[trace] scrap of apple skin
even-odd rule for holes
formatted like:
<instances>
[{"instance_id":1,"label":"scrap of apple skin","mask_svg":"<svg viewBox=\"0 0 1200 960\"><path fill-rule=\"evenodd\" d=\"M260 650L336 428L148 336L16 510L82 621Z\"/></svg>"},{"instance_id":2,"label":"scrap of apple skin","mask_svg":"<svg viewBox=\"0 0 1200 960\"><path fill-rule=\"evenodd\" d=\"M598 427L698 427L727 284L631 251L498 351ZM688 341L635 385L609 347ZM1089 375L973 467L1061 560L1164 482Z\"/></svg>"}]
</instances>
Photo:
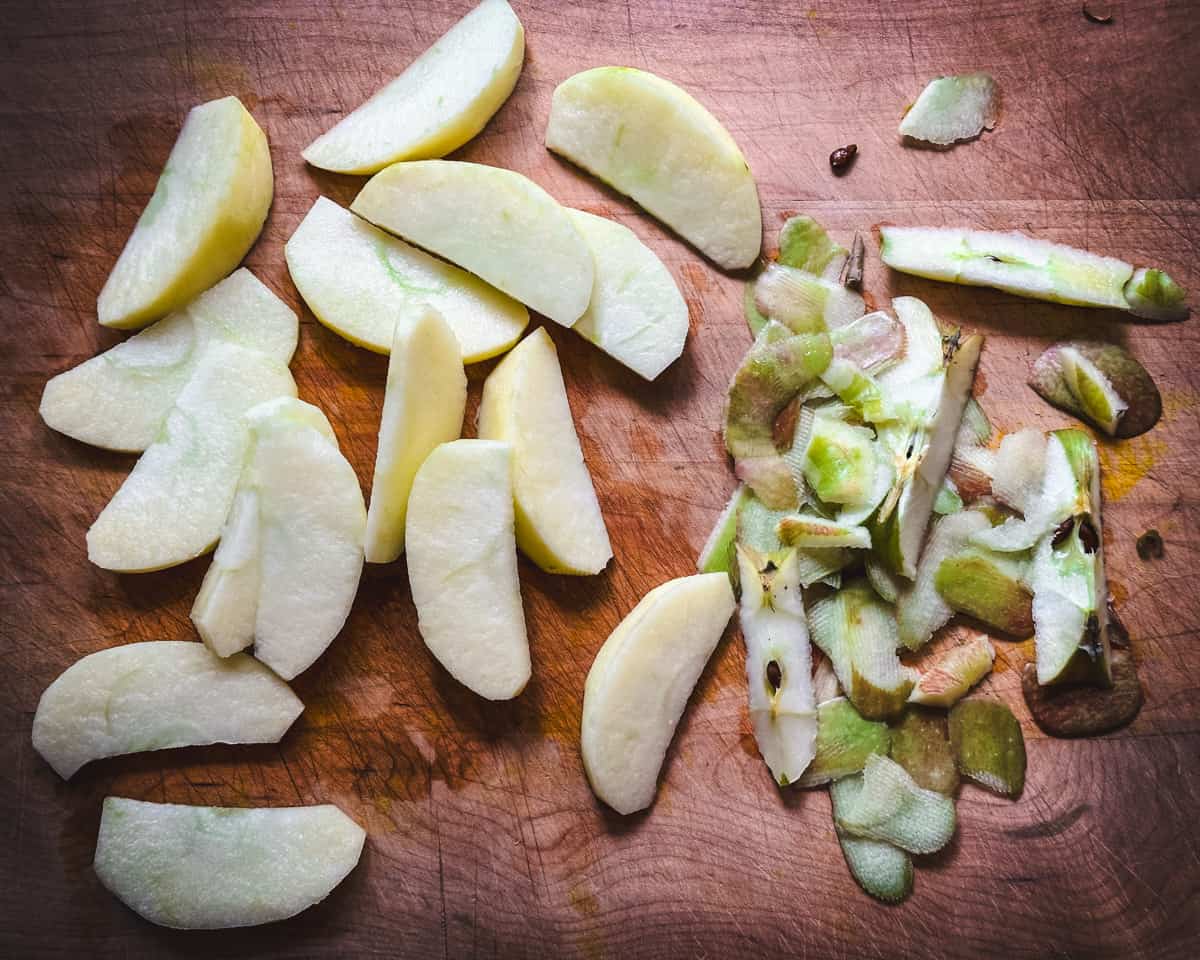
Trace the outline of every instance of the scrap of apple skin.
<instances>
[{"instance_id":1,"label":"scrap of apple skin","mask_svg":"<svg viewBox=\"0 0 1200 960\"><path fill-rule=\"evenodd\" d=\"M977 137L985 130L993 130L999 118L999 91L994 79L986 73L973 73L961 75L940 77L930 81L905 115L899 127L899 134L913 140L945 147Z\"/></svg>"}]
</instances>

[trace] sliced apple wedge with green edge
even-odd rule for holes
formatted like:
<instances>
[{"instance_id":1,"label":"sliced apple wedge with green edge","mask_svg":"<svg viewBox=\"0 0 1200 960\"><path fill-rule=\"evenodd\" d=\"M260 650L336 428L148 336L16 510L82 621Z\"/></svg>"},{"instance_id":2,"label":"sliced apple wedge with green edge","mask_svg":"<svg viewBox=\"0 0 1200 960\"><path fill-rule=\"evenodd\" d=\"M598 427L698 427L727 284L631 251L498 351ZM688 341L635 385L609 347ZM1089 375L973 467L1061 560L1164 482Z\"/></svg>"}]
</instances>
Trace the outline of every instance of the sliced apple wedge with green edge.
<instances>
[{"instance_id":1,"label":"sliced apple wedge with green edge","mask_svg":"<svg viewBox=\"0 0 1200 960\"><path fill-rule=\"evenodd\" d=\"M440 444L457 439L461 433L466 404L467 382L454 332L433 307L418 307L415 313L398 317L390 356L367 524L365 554L368 563L391 563L403 552L405 520L409 495L415 474L430 452Z\"/></svg>"},{"instance_id":2,"label":"sliced apple wedge with green edge","mask_svg":"<svg viewBox=\"0 0 1200 960\"><path fill-rule=\"evenodd\" d=\"M784 787L798 780L811 762L816 750L817 716L813 690L810 644L799 575L800 568L794 551L778 567L765 556L741 545L737 547L740 589L740 620L745 644L750 716L759 750L777 784Z\"/></svg>"},{"instance_id":3,"label":"sliced apple wedge with green edge","mask_svg":"<svg viewBox=\"0 0 1200 960\"><path fill-rule=\"evenodd\" d=\"M1115 308L1152 320L1182 320L1188 316L1184 290L1162 271L1138 269L1121 260L1038 239L1016 232L991 232L956 228L880 226L881 256L886 265L901 272L947 282L996 288L1016 295L1072 305Z\"/></svg>"},{"instance_id":4,"label":"sliced apple wedge with green edge","mask_svg":"<svg viewBox=\"0 0 1200 960\"><path fill-rule=\"evenodd\" d=\"M691 693L730 620L736 605L729 579L724 573L700 574L668 581L648 593L614 630L595 657L586 680L581 723L581 752L585 770L597 796L620 814L630 814L652 805L664 757Z\"/></svg>"},{"instance_id":5,"label":"sliced apple wedge with green edge","mask_svg":"<svg viewBox=\"0 0 1200 960\"><path fill-rule=\"evenodd\" d=\"M588 308L572 329L645 379L652 381L682 354L689 327L688 306L666 266L631 230L612 220L568 207L567 212L576 228L590 246L595 259L595 282Z\"/></svg>"},{"instance_id":6,"label":"sliced apple wedge with green edge","mask_svg":"<svg viewBox=\"0 0 1200 960\"><path fill-rule=\"evenodd\" d=\"M507 443L512 447L517 546L532 560L547 572L586 575L601 572L613 554L601 512L574 426L555 347L544 328L537 328L506 356L485 381L479 411L479 438Z\"/></svg>"},{"instance_id":7,"label":"sliced apple wedge with green edge","mask_svg":"<svg viewBox=\"0 0 1200 960\"><path fill-rule=\"evenodd\" d=\"M393 164L371 178L353 201L350 210L372 223L462 267L517 300L562 325L571 326L584 314L592 295L595 269L592 252L562 207L537 184L516 172L496 167L458 161L429 160Z\"/></svg>"},{"instance_id":8,"label":"sliced apple wedge with green edge","mask_svg":"<svg viewBox=\"0 0 1200 960\"><path fill-rule=\"evenodd\" d=\"M93 867L102 885L141 917L160 926L182 929L216 929L264 924L293 916L323 900L358 864L367 833L336 806L257 808L210 807L152 803L109 796L104 801Z\"/></svg>"},{"instance_id":9,"label":"sliced apple wedge with green edge","mask_svg":"<svg viewBox=\"0 0 1200 960\"><path fill-rule=\"evenodd\" d=\"M292 280L318 321L354 344L385 355L391 350L395 318L424 304L437 310L454 331L465 363L474 363L503 353L515 343L528 324L529 314L523 305L473 275L400 240L326 198L320 196L286 244L285 255Z\"/></svg>"},{"instance_id":10,"label":"sliced apple wedge with green edge","mask_svg":"<svg viewBox=\"0 0 1200 960\"><path fill-rule=\"evenodd\" d=\"M514 453L508 444L485 440L457 440L437 447L422 464L415 477L409 499L405 535L409 578L421 636L431 652L455 679L489 701L511 699L522 691L530 676L530 657L517 570L512 482Z\"/></svg>"},{"instance_id":11,"label":"sliced apple wedge with green edge","mask_svg":"<svg viewBox=\"0 0 1200 960\"><path fill-rule=\"evenodd\" d=\"M742 507L752 495L744 484L740 484L716 520L709 536L701 550L697 560L698 573L732 572L737 561L734 552L737 533L738 515Z\"/></svg>"},{"instance_id":12,"label":"sliced apple wedge with green edge","mask_svg":"<svg viewBox=\"0 0 1200 960\"><path fill-rule=\"evenodd\" d=\"M510 95L522 70L525 47L523 27L506 0L483 0L401 73L303 150L303 158L315 167L345 174L371 174L396 161L443 157L477 135Z\"/></svg>"},{"instance_id":13,"label":"sliced apple wedge with green edge","mask_svg":"<svg viewBox=\"0 0 1200 960\"><path fill-rule=\"evenodd\" d=\"M182 308L112 348L51 379L45 386L39 411L47 426L85 443L117 451L142 452L155 440L166 418L200 358L212 343L228 342L262 353L281 364L288 365L298 342L297 316L247 269L241 268Z\"/></svg>"},{"instance_id":14,"label":"sliced apple wedge with green edge","mask_svg":"<svg viewBox=\"0 0 1200 960\"><path fill-rule=\"evenodd\" d=\"M708 110L678 86L649 72L626 67L606 66L583 71L562 82L553 93L545 146L627 195L726 270L749 267L760 254L762 226L757 188L746 160L728 132Z\"/></svg>"},{"instance_id":15,"label":"sliced apple wedge with green edge","mask_svg":"<svg viewBox=\"0 0 1200 960\"><path fill-rule=\"evenodd\" d=\"M295 396L296 387L287 367L259 353L228 344L214 344L202 357L163 424L159 437L148 447L118 491L87 532L88 558L99 567L120 572L144 572L166 568L196 558L214 547L232 505L249 442L249 430L243 415L257 403L283 396Z\"/></svg>"},{"instance_id":16,"label":"sliced apple wedge with green edge","mask_svg":"<svg viewBox=\"0 0 1200 960\"><path fill-rule=\"evenodd\" d=\"M273 197L273 173L266 136L236 97L225 97L191 109L149 201L98 297L98 322L113 328L137 328L180 308L232 271L258 238Z\"/></svg>"},{"instance_id":17,"label":"sliced apple wedge with green edge","mask_svg":"<svg viewBox=\"0 0 1200 960\"><path fill-rule=\"evenodd\" d=\"M64 780L92 760L138 752L216 743L277 743L304 708L286 684L264 666L244 655L221 660L199 643L188 641L150 641L122 645L85 656L62 673L42 694L33 721L33 746Z\"/></svg>"}]
</instances>

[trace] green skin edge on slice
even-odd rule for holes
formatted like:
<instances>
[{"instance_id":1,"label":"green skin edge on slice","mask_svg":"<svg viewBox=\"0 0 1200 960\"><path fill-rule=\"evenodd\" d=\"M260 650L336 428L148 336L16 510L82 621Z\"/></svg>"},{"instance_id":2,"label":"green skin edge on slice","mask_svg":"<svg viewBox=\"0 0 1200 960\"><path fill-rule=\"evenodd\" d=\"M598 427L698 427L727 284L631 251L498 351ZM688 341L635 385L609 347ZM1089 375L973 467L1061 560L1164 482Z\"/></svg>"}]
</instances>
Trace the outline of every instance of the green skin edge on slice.
<instances>
[{"instance_id":1,"label":"green skin edge on slice","mask_svg":"<svg viewBox=\"0 0 1200 960\"><path fill-rule=\"evenodd\" d=\"M963 776L1000 795L1015 799L1021 792L1025 781L1026 763L1025 743L1018 721L1007 706L996 701L973 699L958 702L950 711L948 725L957 766Z\"/></svg>"},{"instance_id":2,"label":"green skin edge on slice","mask_svg":"<svg viewBox=\"0 0 1200 960\"><path fill-rule=\"evenodd\" d=\"M858 712L850 701L843 697L821 703L818 708L818 724L815 756L798 782L801 786L817 786L861 771L868 756L876 753L886 755L890 747L890 734L886 723L867 720Z\"/></svg>"},{"instance_id":3,"label":"green skin edge on slice","mask_svg":"<svg viewBox=\"0 0 1200 960\"><path fill-rule=\"evenodd\" d=\"M955 611L975 618L1014 637L1025 638L1033 634L1032 604L1033 594L1027 587L1003 570L980 551L968 551L948 558L940 564L934 578L934 586L942 598Z\"/></svg>"}]
</instances>

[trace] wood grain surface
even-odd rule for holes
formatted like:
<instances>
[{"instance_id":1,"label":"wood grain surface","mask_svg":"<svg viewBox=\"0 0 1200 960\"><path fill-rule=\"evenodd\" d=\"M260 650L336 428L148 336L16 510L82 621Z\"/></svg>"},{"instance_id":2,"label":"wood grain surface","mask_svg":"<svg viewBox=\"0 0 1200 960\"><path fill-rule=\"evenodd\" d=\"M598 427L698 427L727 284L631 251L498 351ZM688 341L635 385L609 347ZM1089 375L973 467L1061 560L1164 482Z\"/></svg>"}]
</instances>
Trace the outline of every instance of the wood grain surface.
<instances>
[{"instance_id":1,"label":"wood grain surface","mask_svg":"<svg viewBox=\"0 0 1200 960\"><path fill-rule=\"evenodd\" d=\"M858 0L641 0L618 3L513 0L529 37L526 65L512 98L460 156L529 174L563 202L619 219L667 262L691 308L686 354L651 386L553 323L576 422L617 553L601 577L550 577L521 562L535 676L518 701L488 705L458 686L432 662L418 635L403 564L368 568L348 625L328 653L294 684L307 710L279 746L196 748L95 762L66 784L31 750L30 725L40 692L76 658L119 642L196 636L187 615L208 559L152 575L116 576L88 564L83 534L134 463L54 434L36 416L44 381L121 339L96 324L95 298L145 202L190 105L236 93L270 136L276 201L247 265L302 315L301 344L293 365L301 396L327 411L343 448L368 490L387 361L350 345L312 320L285 271L282 246L318 194L347 204L364 181L305 168L299 149L404 66L470 7L468 2L233 3L180 0L5 0L0 7L0 909L0 957L735 957L1195 957L1200 935L1200 598L1198 592L1200 319L1165 327L888 274L869 243L866 286L878 303L903 293L925 298L940 316L988 334L976 395L1001 428L1069 423L1024 386L1030 363L1053 338L1081 334L1127 344L1161 385L1166 415L1147 436L1102 446L1111 584L1146 685L1147 703L1133 726L1098 740L1049 740L1030 724L1016 681L1031 645L1007 644L983 693L1011 703L1028 736L1029 781L1015 804L964 786L955 843L918 869L913 897L888 909L858 891L839 854L826 793L776 790L749 736L741 638L731 629L704 674L668 757L657 803L648 814L620 819L593 800L577 750L583 680L598 645L646 590L685 573L734 484L718 436L724 387L750 340L740 312L741 278L723 274L627 202L545 151L542 138L553 86L579 68L612 63L648 68L686 86L728 126L757 174L768 246L787 214L809 212L844 240L880 221L1013 228L1164 268L1200 294L1200 10L1189 0L1105 0L1113 26L1088 24L1076 0ZM151 927L105 892L90 869L103 795L203 804L337 803L370 831L361 865L326 902L289 922L247 931L180 933ZM929 77L970 69L991 70L1005 94L1001 126L978 142L943 152L901 147L896 122ZM1166 557L1139 562L1133 542L1149 526L1163 533ZM855 141L860 155L847 177L830 175L829 151ZM487 363L470 370L472 421Z\"/></svg>"}]
</instances>

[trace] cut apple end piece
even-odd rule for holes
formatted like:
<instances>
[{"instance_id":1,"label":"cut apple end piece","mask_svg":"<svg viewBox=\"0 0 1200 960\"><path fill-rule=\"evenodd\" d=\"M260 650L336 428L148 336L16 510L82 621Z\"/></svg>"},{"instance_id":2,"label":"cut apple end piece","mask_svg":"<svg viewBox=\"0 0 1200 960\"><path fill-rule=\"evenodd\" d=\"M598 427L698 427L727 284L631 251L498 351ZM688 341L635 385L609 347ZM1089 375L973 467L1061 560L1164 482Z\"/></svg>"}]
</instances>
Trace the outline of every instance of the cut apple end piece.
<instances>
[{"instance_id":1,"label":"cut apple end piece","mask_svg":"<svg viewBox=\"0 0 1200 960\"><path fill-rule=\"evenodd\" d=\"M989 639L984 634L976 634L972 639L949 650L943 654L929 667L922 672L909 698L909 702L930 706L949 708L990 672L994 663L995 651Z\"/></svg>"},{"instance_id":2,"label":"cut apple end piece","mask_svg":"<svg viewBox=\"0 0 1200 960\"><path fill-rule=\"evenodd\" d=\"M1162 400L1156 385L1144 367L1122 347L1095 341L1073 341L1052 346L1035 362L1030 383L1039 394L1050 403L1073 414L1098 427L1110 436L1129 437L1144 433L1157 423L1162 414Z\"/></svg>"},{"instance_id":3,"label":"cut apple end piece","mask_svg":"<svg viewBox=\"0 0 1200 960\"><path fill-rule=\"evenodd\" d=\"M264 924L293 916L323 900L357 865L367 834L335 805L281 808L229 808L150 803L108 796L104 802L93 867L102 884L137 914L157 925L181 929L216 929Z\"/></svg>"},{"instance_id":4,"label":"cut apple end piece","mask_svg":"<svg viewBox=\"0 0 1200 960\"><path fill-rule=\"evenodd\" d=\"M891 738L890 757L904 768L918 786L951 796L959 785L959 778L949 737L946 719L941 712L910 705L899 720L891 725Z\"/></svg>"},{"instance_id":5,"label":"cut apple end piece","mask_svg":"<svg viewBox=\"0 0 1200 960\"><path fill-rule=\"evenodd\" d=\"M723 574L701 574L670 581L650 591L616 628L598 652L586 679L581 726L581 754L588 778L597 796L620 814L630 814L653 804L658 776L669 745L693 689L727 625L736 605L728 577Z\"/></svg>"},{"instance_id":6,"label":"cut apple end piece","mask_svg":"<svg viewBox=\"0 0 1200 960\"><path fill-rule=\"evenodd\" d=\"M393 164L371 178L352 203L351 210L372 223L462 267L564 327L574 324L587 308L593 290L595 267L591 251L561 206L539 186L518 173L496 167L458 161L428 160Z\"/></svg>"},{"instance_id":7,"label":"cut apple end piece","mask_svg":"<svg viewBox=\"0 0 1200 960\"><path fill-rule=\"evenodd\" d=\"M949 730L958 768L963 776L1002 796L1015 797L1020 794L1025 781L1026 761L1025 746L1019 723L1006 705L993 701L975 699L958 702L951 710L949 716Z\"/></svg>"},{"instance_id":8,"label":"cut apple end piece","mask_svg":"<svg viewBox=\"0 0 1200 960\"><path fill-rule=\"evenodd\" d=\"M511 444L513 459L513 490L516 507L516 539L521 550L542 569L555 573L590 575L602 571L613 554L601 510L574 426L555 346L543 327L526 337L487 377L479 410L479 438Z\"/></svg>"},{"instance_id":9,"label":"cut apple end piece","mask_svg":"<svg viewBox=\"0 0 1200 960\"><path fill-rule=\"evenodd\" d=\"M1164 271L1156 269L1138 268L1124 287L1124 295L1132 315L1160 322L1181 321L1187 319L1190 311L1186 303L1187 292Z\"/></svg>"},{"instance_id":10,"label":"cut apple end piece","mask_svg":"<svg viewBox=\"0 0 1200 960\"><path fill-rule=\"evenodd\" d=\"M817 712L817 733L814 758L799 781L800 786L816 786L850 776L861 771L869 755L876 754L887 754L890 747L890 733L886 723L864 719L847 698L839 697L820 703Z\"/></svg>"},{"instance_id":11,"label":"cut apple end piece","mask_svg":"<svg viewBox=\"0 0 1200 960\"><path fill-rule=\"evenodd\" d=\"M406 543L408 572L420 633L430 651L455 679L486 699L499 700L515 698L528 682L531 666L517 570L512 481L513 455L510 445L486 440L459 440L437 447L422 464L413 481L406 520Z\"/></svg>"},{"instance_id":12,"label":"cut apple end piece","mask_svg":"<svg viewBox=\"0 0 1200 960\"><path fill-rule=\"evenodd\" d=\"M354 344L385 355L391 351L396 320L428 306L436 310L453 329L464 363L476 363L507 351L519 338L530 320L525 306L471 274L389 234L323 196L317 199L284 248L290 277L314 315L324 325Z\"/></svg>"},{"instance_id":13,"label":"cut apple end piece","mask_svg":"<svg viewBox=\"0 0 1200 960\"><path fill-rule=\"evenodd\" d=\"M154 641L122 645L86 656L67 669L42 693L33 722L33 746L65 780L88 762L102 758L144 751L217 743L277 743L304 708L286 684L265 667L243 654L222 660L198 643L185 641Z\"/></svg>"},{"instance_id":14,"label":"cut apple end piece","mask_svg":"<svg viewBox=\"0 0 1200 960\"><path fill-rule=\"evenodd\" d=\"M485 0L455 24L400 74L302 151L305 160L316 167L344 174L371 174L396 161L442 157L466 143L480 131L511 94L523 66L525 48L523 27L506 0Z\"/></svg>"},{"instance_id":15,"label":"cut apple end piece","mask_svg":"<svg viewBox=\"0 0 1200 960\"><path fill-rule=\"evenodd\" d=\"M920 787L902 766L890 758L875 754L868 757L862 773L861 788L857 796L849 797L837 819L837 826L852 836L890 843L912 854L929 854L941 849L950 841L956 827L955 800L938 792Z\"/></svg>"},{"instance_id":16,"label":"cut apple end piece","mask_svg":"<svg viewBox=\"0 0 1200 960\"><path fill-rule=\"evenodd\" d=\"M1114 649L1110 656L1112 683L1108 688L1082 685L1062 686L1044 686L1039 683L1035 664L1027 663L1022 672L1022 689L1025 701L1035 722L1045 732L1056 737L1075 737L1094 736L1125 726L1135 718L1143 703L1144 696L1133 659L1127 650Z\"/></svg>"},{"instance_id":17,"label":"cut apple end piece","mask_svg":"<svg viewBox=\"0 0 1200 960\"><path fill-rule=\"evenodd\" d=\"M986 129L993 129L998 119L999 109L998 87L992 77L984 72L940 77L929 82L902 120L899 129L901 135L912 139L944 146L977 137Z\"/></svg>"},{"instance_id":18,"label":"cut apple end piece","mask_svg":"<svg viewBox=\"0 0 1200 960\"><path fill-rule=\"evenodd\" d=\"M237 97L228 97L193 107L166 162L152 196L99 295L97 310L100 324L111 327L136 329L181 307L232 271L252 246L266 218L273 194L272 167L266 137Z\"/></svg>"}]
</instances>

